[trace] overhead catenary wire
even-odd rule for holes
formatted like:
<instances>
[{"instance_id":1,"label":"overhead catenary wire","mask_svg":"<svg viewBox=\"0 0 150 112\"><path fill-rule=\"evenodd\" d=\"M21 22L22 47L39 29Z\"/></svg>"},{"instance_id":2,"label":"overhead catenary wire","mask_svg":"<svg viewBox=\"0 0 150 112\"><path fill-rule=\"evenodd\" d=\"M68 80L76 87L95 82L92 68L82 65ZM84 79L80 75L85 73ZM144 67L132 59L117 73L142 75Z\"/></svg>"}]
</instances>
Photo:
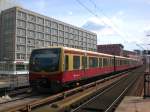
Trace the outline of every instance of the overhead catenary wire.
<instances>
[{"instance_id":1,"label":"overhead catenary wire","mask_svg":"<svg viewBox=\"0 0 150 112\"><path fill-rule=\"evenodd\" d=\"M106 25L112 28L113 32L114 31L121 36L124 40L124 41L128 43L128 41L124 39L123 35L124 36L122 33L122 32L119 31L118 28L115 28L114 25L111 25L107 23L103 20L100 19L100 16L93 11L85 5L79 0L76 0L78 3L90 13L94 16L101 21ZM102 13L107 20L112 24L112 21L109 19L108 18L104 13ZM93 5L96 7L96 4Z\"/></svg>"},{"instance_id":2,"label":"overhead catenary wire","mask_svg":"<svg viewBox=\"0 0 150 112\"><path fill-rule=\"evenodd\" d=\"M126 33L122 33L119 29L118 31L119 27L110 19L109 18L101 9L97 7L96 3L91 0L88 0L94 5L95 9L98 9L102 14L111 24L111 25L107 23L103 20L101 20L98 14L97 14L88 7L85 5L84 6L84 2L83 4L80 0L76 0L78 3L90 13L96 17L96 18L100 20L106 25L110 26L112 29L114 31L118 34L120 35L120 38L121 36L124 41L125 42L129 43L128 40L124 39L127 37L129 37ZM135 45L143 49L144 49L141 45L136 42L135 41Z\"/></svg>"}]
</instances>

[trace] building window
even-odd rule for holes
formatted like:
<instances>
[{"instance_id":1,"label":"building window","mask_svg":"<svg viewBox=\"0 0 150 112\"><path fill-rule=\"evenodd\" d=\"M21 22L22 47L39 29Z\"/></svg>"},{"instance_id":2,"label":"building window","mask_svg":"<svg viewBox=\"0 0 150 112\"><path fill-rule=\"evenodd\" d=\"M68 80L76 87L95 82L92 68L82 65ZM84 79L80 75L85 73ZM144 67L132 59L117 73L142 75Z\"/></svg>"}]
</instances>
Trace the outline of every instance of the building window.
<instances>
[{"instance_id":1,"label":"building window","mask_svg":"<svg viewBox=\"0 0 150 112\"><path fill-rule=\"evenodd\" d=\"M67 38L69 38L69 33L65 33L64 37Z\"/></svg>"},{"instance_id":2,"label":"building window","mask_svg":"<svg viewBox=\"0 0 150 112\"><path fill-rule=\"evenodd\" d=\"M73 28L70 28L69 32L73 34L74 30L73 32Z\"/></svg>"},{"instance_id":3,"label":"building window","mask_svg":"<svg viewBox=\"0 0 150 112\"><path fill-rule=\"evenodd\" d=\"M50 41L46 42L48 41L45 42L45 47L51 46L51 42Z\"/></svg>"},{"instance_id":4,"label":"building window","mask_svg":"<svg viewBox=\"0 0 150 112\"><path fill-rule=\"evenodd\" d=\"M23 19L25 20L26 18L26 13L19 11L18 10L17 16L18 18Z\"/></svg>"},{"instance_id":5,"label":"building window","mask_svg":"<svg viewBox=\"0 0 150 112\"><path fill-rule=\"evenodd\" d=\"M23 54L17 53L17 59L25 59L25 54Z\"/></svg>"},{"instance_id":6,"label":"building window","mask_svg":"<svg viewBox=\"0 0 150 112\"><path fill-rule=\"evenodd\" d=\"M26 39L23 37L17 37L17 43L20 44L25 44L26 43Z\"/></svg>"},{"instance_id":7,"label":"building window","mask_svg":"<svg viewBox=\"0 0 150 112\"><path fill-rule=\"evenodd\" d=\"M24 71L25 69L25 65L20 65L22 64L18 65L20 64L16 65L16 71Z\"/></svg>"},{"instance_id":8,"label":"building window","mask_svg":"<svg viewBox=\"0 0 150 112\"><path fill-rule=\"evenodd\" d=\"M51 41L51 35L46 34L45 36L45 40Z\"/></svg>"},{"instance_id":9,"label":"building window","mask_svg":"<svg viewBox=\"0 0 150 112\"><path fill-rule=\"evenodd\" d=\"M35 30L35 24L30 22L27 23L27 28L31 30Z\"/></svg>"},{"instance_id":10,"label":"building window","mask_svg":"<svg viewBox=\"0 0 150 112\"><path fill-rule=\"evenodd\" d=\"M36 30L42 32L44 32L44 26L38 25L36 25Z\"/></svg>"},{"instance_id":11,"label":"building window","mask_svg":"<svg viewBox=\"0 0 150 112\"><path fill-rule=\"evenodd\" d=\"M28 39L27 44L33 46L35 45L35 40L33 39Z\"/></svg>"},{"instance_id":12,"label":"building window","mask_svg":"<svg viewBox=\"0 0 150 112\"><path fill-rule=\"evenodd\" d=\"M79 35L82 36L83 36L83 32L81 31L79 31Z\"/></svg>"},{"instance_id":13,"label":"building window","mask_svg":"<svg viewBox=\"0 0 150 112\"><path fill-rule=\"evenodd\" d=\"M34 15L30 15L29 13L28 18L28 20L32 22L36 22L36 17Z\"/></svg>"},{"instance_id":14,"label":"building window","mask_svg":"<svg viewBox=\"0 0 150 112\"><path fill-rule=\"evenodd\" d=\"M26 26L26 22L21 20L17 20L17 26L23 28L27 27Z\"/></svg>"},{"instance_id":15,"label":"building window","mask_svg":"<svg viewBox=\"0 0 150 112\"><path fill-rule=\"evenodd\" d=\"M30 53L31 53L34 48L35 47L32 47L28 46L27 48L27 52Z\"/></svg>"},{"instance_id":16,"label":"building window","mask_svg":"<svg viewBox=\"0 0 150 112\"><path fill-rule=\"evenodd\" d=\"M74 35L73 37L73 34L69 34L69 39L73 39Z\"/></svg>"},{"instance_id":17,"label":"building window","mask_svg":"<svg viewBox=\"0 0 150 112\"><path fill-rule=\"evenodd\" d=\"M59 24L59 30L64 30L64 26L61 24Z\"/></svg>"},{"instance_id":18,"label":"building window","mask_svg":"<svg viewBox=\"0 0 150 112\"><path fill-rule=\"evenodd\" d=\"M45 20L45 26L50 27L51 26L51 22L49 20Z\"/></svg>"},{"instance_id":19,"label":"building window","mask_svg":"<svg viewBox=\"0 0 150 112\"><path fill-rule=\"evenodd\" d=\"M58 24L55 22L51 22L51 28L58 29Z\"/></svg>"},{"instance_id":20,"label":"building window","mask_svg":"<svg viewBox=\"0 0 150 112\"><path fill-rule=\"evenodd\" d=\"M63 41L63 37L60 37L58 38L60 43L61 43L65 42Z\"/></svg>"},{"instance_id":21,"label":"building window","mask_svg":"<svg viewBox=\"0 0 150 112\"><path fill-rule=\"evenodd\" d=\"M45 27L45 33L50 34L51 33L51 29L47 27Z\"/></svg>"},{"instance_id":22,"label":"building window","mask_svg":"<svg viewBox=\"0 0 150 112\"><path fill-rule=\"evenodd\" d=\"M20 36L26 36L26 30L18 28L17 29L17 35Z\"/></svg>"},{"instance_id":23,"label":"building window","mask_svg":"<svg viewBox=\"0 0 150 112\"><path fill-rule=\"evenodd\" d=\"M27 31L27 36L30 37L35 38L35 32L33 31Z\"/></svg>"},{"instance_id":24,"label":"building window","mask_svg":"<svg viewBox=\"0 0 150 112\"><path fill-rule=\"evenodd\" d=\"M44 19L39 17L37 17L37 23L43 25L44 23Z\"/></svg>"},{"instance_id":25,"label":"building window","mask_svg":"<svg viewBox=\"0 0 150 112\"><path fill-rule=\"evenodd\" d=\"M36 46L37 48L44 47L44 41L40 40L36 40Z\"/></svg>"},{"instance_id":26,"label":"building window","mask_svg":"<svg viewBox=\"0 0 150 112\"><path fill-rule=\"evenodd\" d=\"M60 37L64 37L64 32L63 31L59 31L59 35Z\"/></svg>"},{"instance_id":27,"label":"building window","mask_svg":"<svg viewBox=\"0 0 150 112\"><path fill-rule=\"evenodd\" d=\"M23 45L17 45L16 48L17 46L17 51L21 52L25 52L25 46Z\"/></svg>"},{"instance_id":28,"label":"building window","mask_svg":"<svg viewBox=\"0 0 150 112\"><path fill-rule=\"evenodd\" d=\"M44 39L44 34L42 33L36 33L36 38L42 40Z\"/></svg>"},{"instance_id":29,"label":"building window","mask_svg":"<svg viewBox=\"0 0 150 112\"><path fill-rule=\"evenodd\" d=\"M52 36L51 38L53 42L58 42L58 37L56 36Z\"/></svg>"},{"instance_id":30,"label":"building window","mask_svg":"<svg viewBox=\"0 0 150 112\"><path fill-rule=\"evenodd\" d=\"M64 39L64 43L66 44L70 44L68 42L68 39Z\"/></svg>"},{"instance_id":31,"label":"building window","mask_svg":"<svg viewBox=\"0 0 150 112\"><path fill-rule=\"evenodd\" d=\"M59 36L58 35L58 30L54 29L51 29L51 35Z\"/></svg>"},{"instance_id":32,"label":"building window","mask_svg":"<svg viewBox=\"0 0 150 112\"><path fill-rule=\"evenodd\" d=\"M69 32L69 27L67 26L65 26L65 31L68 32Z\"/></svg>"}]
</instances>

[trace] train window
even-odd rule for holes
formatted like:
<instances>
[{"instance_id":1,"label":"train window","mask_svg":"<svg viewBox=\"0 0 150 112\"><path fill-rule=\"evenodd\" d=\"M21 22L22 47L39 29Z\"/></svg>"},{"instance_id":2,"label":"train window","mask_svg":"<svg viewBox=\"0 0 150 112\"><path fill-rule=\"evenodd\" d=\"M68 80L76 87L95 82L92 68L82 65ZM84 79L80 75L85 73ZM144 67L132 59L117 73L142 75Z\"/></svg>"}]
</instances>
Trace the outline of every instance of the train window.
<instances>
[{"instance_id":1,"label":"train window","mask_svg":"<svg viewBox=\"0 0 150 112\"><path fill-rule=\"evenodd\" d=\"M64 63L65 61L64 65L64 69L67 70L68 70L69 66L69 56L67 55L65 55L65 59Z\"/></svg>"},{"instance_id":2,"label":"train window","mask_svg":"<svg viewBox=\"0 0 150 112\"><path fill-rule=\"evenodd\" d=\"M121 60L119 60L119 65L121 65Z\"/></svg>"},{"instance_id":3,"label":"train window","mask_svg":"<svg viewBox=\"0 0 150 112\"><path fill-rule=\"evenodd\" d=\"M82 56L82 67L83 69L87 68L87 57L86 56Z\"/></svg>"},{"instance_id":4,"label":"train window","mask_svg":"<svg viewBox=\"0 0 150 112\"><path fill-rule=\"evenodd\" d=\"M93 61L92 57L89 57L89 67L93 67Z\"/></svg>"},{"instance_id":5,"label":"train window","mask_svg":"<svg viewBox=\"0 0 150 112\"><path fill-rule=\"evenodd\" d=\"M73 69L80 69L80 56L73 56Z\"/></svg>"},{"instance_id":6,"label":"train window","mask_svg":"<svg viewBox=\"0 0 150 112\"><path fill-rule=\"evenodd\" d=\"M117 60L117 66L119 66L119 60Z\"/></svg>"},{"instance_id":7,"label":"train window","mask_svg":"<svg viewBox=\"0 0 150 112\"><path fill-rule=\"evenodd\" d=\"M101 58L99 58L99 67L102 67L103 65L103 59Z\"/></svg>"},{"instance_id":8,"label":"train window","mask_svg":"<svg viewBox=\"0 0 150 112\"><path fill-rule=\"evenodd\" d=\"M116 66L119 66L118 62L118 58L116 61Z\"/></svg>"},{"instance_id":9,"label":"train window","mask_svg":"<svg viewBox=\"0 0 150 112\"><path fill-rule=\"evenodd\" d=\"M94 58L94 67L98 67L98 58Z\"/></svg>"},{"instance_id":10,"label":"train window","mask_svg":"<svg viewBox=\"0 0 150 112\"><path fill-rule=\"evenodd\" d=\"M103 66L108 66L108 61L105 57L103 60Z\"/></svg>"},{"instance_id":11,"label":"train window","mask_svg":"<svg viewBox=\"0 0 150 112\"><path fill-rule=\"evenodd\" d=\"M110 57L109 60L109 66L112 66L112 61Z\"/></svg>"},{"instance_id":12,"label":"train window","mask_svg":"<svg viewBox=\"0 0 150 112\"><path fill-rule=\"evenodd\" d=\"M98 59L99 58L91 57L89 59L89 66L92 67L98 67Z\"/></svg>"},{"instance_id":13,"label":"train window","mask_svg":"<svg viewBox=\"0 0 150 112\"><path fill-rule=\"evenodd\" d=\"M120 65L122 65L122 60L120 60Z\"/></svg>"},{"instance_id":14,"label":"train window","mask_svg":"<svg viewBox=\"0 0 150 112\"><path fill-rule=\"evenodd\" d=\"M114 58L110 59L112 60L112 66L114 66Z\"/></svg>"}]
</instances>

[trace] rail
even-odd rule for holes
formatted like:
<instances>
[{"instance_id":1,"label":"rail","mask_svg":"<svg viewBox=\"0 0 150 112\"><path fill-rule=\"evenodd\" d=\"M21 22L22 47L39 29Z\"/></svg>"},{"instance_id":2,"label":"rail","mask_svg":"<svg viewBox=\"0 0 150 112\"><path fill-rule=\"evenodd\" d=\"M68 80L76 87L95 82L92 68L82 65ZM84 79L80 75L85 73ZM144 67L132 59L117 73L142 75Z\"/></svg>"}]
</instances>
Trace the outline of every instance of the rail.
<instances>
[{"instance_id":1,"label":"rail","mask_svg":"<svg viewBox=\"0 0 150 112\"><path fill-rule=\"evenodd\" d=\"M49 103L55 102L61 99L67 98L66 97L77 93L84 90L85 89L95 86L97 86L99 84L112 79L117 78L117 77L122 75L123 74L128 73L126 72L122 72L124 73L120 73L117 75L113 75L115 76L108 77L104 79L99 80L85 85L79 86L81 87L76 87L76 88L69 90L61 92L63 93L58 93L58 94L47 97L46 98L35 101L32 101L29 103L21 105L17 105L11 108L3 110L3 112L8 112L23 111L30 112L33 108Z\"/></svg>"}]
</instances>

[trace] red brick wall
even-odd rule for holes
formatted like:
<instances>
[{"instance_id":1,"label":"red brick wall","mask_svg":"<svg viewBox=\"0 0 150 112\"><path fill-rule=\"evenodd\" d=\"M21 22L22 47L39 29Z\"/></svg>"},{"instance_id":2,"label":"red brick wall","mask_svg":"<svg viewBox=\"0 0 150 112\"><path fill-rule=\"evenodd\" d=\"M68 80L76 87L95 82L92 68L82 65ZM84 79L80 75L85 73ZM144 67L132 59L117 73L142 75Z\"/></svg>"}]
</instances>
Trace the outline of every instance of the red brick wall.
<instances>
[{"instance_id":1,"label":"red brick wall","mask_svg":"<svg viewBox=\"0 0 150 112\"><path fill-rule=\"evenodd\" d=\"M108 45L97 45L97 51L101 53L104 53L114 55L122 56L123 54L123 46L119 44L112 44Z\"/></svg>"}]
</instances>

